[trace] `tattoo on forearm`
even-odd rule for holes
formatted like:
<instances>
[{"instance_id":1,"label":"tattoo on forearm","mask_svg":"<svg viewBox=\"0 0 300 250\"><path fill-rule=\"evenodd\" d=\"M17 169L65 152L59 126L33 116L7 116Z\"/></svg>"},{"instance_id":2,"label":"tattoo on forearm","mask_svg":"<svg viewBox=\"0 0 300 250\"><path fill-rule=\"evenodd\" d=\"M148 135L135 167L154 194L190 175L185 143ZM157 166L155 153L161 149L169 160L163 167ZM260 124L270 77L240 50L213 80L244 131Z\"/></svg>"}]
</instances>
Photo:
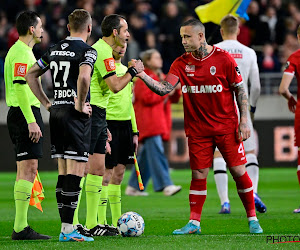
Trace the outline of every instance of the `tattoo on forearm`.
<instances>
[{"instance_id":1,"label":"tattoo on forearm","mask_svg":"<svg viewBox=\"0 0 300 250\"><path fill-rule=\"evenodd\" d=\"M196 53L196 56L202 58L208 55L209 54L206 47L207 45L207 43L205 42L201 42L200 47L195 53Z\"/></svg>"},{"instance_id":2,"label":"tattoo on forearm","mask_svg":"<svg viewBox=\"0 0 300 250\"><path fill-rule=\"evenodd\" d=\"M172 86L169 82L165 81L159 82L151 78L150 76L146 75L142 77L142 79L148 87L151 90L155 93L161 96L165 95L169 93L175 88L177 84L174 86Z\"/></svg>"},{"instance_id":3,"label":"tattoo on forearm","mask_svg":"<svg viewBox=\"0 0 300 250\"><path fill-rule=\"evenodd\" d=\"M235 90L237 102L239 109L241 119L242 117L247 119L247 115L248 101L247 96L244 88L242 84L235 89Z\"/></svg>"}]
</instances>

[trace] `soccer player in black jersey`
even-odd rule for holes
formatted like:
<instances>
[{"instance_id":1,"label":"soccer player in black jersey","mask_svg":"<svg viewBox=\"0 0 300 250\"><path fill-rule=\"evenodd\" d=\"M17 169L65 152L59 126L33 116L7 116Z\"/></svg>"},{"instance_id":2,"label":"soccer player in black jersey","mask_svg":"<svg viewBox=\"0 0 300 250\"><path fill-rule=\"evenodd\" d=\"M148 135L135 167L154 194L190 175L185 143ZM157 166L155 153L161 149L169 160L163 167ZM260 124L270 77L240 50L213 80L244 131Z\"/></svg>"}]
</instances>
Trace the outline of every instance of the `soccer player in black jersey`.
<instances>
[{"instance_id":1,"label":"soccer player in black jersey","mask_svg":"<svg viewBox=\"0 0 300 250\"><path fill-rule=\"evenodd\" d=\"M54 101L51 106L50 111L50 120L51 148L52 158L58 158L58 170L59 174L56 189L56 195L59 212L61 218L62 226L59 241L93 241L93 239L80 231L73 228L73 220L74 212L77 206L81 179L84 174L85 165L88 160L91 134L91 108L89 102L89 87L94 65L97 58L97 51L85 43L92 31L92 20L90 15L86 10L80 9L76 9L68 17L69 21L68 28L70 32L70 36L51 47L48 50L37 62L27 74L26 78L33 92L45 107L48 107L50 102L42 89L40 82L37 78L50 68L54 87Z\"/></svg>"}]
</instances>

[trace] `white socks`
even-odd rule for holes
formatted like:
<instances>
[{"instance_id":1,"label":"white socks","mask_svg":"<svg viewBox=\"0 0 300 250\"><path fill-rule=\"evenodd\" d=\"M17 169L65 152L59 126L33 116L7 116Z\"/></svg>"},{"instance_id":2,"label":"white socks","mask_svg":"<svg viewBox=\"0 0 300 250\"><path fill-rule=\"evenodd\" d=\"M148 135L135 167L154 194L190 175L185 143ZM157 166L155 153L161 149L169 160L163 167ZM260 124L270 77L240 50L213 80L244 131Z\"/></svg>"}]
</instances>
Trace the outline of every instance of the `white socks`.
<instances>
[{"instance_id":1,"label":"white socks","mask_svg":"<svg viewBox=\"0 0 300 250\"><path fill-rule=\"evenodd\" d=\"M194 220L189 220L189 222L190 222L198 227L200 227L200 221Z\"/></svg>"},{"instance_id":2,"label":"white socks","mask_svg":"<svg viewBox=\"0 0 300 250\"><path fill-rule=\"evenodd\" d=\"M74 229L73 224L66 223L62 223L61 232L65 233L63 234L68 234L74 231Z\"/></svg>"},{"instance_id":3,"label":"white socks","mask_svg":"<svg viewBox=\"0 0 300 250\"><path fill-rule=\"evenodd\" d=\"M216 157L218 158L214 158L213 163L214 176L218 193L221 203L222 206L225 203L223 202L228 202L229 204L228 191L228 176L226 170L226 164L225 160L221 157Z\"/></svg>"},{"instance_id":4,"label":"white socks","mask_svg":"<svg viewBox=\"0 0 300 250\"><path fill-rule=\"evenodd\" d=\"M257 193L258 187L259 176L259 172L258 161L256 155L251 153L252 154L246 154L247 163L246 164L246 169L251 180L253 184L253 189L254 193Z\"/></svg>"}]
</instances>

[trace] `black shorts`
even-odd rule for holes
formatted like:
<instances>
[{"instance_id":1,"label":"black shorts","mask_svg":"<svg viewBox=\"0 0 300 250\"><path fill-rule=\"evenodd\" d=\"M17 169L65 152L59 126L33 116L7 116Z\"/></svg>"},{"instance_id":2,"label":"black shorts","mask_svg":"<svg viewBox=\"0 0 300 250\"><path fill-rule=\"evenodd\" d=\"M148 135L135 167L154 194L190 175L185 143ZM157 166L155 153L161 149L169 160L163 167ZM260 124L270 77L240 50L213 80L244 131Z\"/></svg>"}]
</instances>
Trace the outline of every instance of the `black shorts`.
<instances>
[{"instance_id":1,"label":"black shorts","mask_svg":"<svg viewBox=\"0 0 300 250\"><path fill-rule=\"evenodd\" d=\"M10 107L7 117L7 124L10 136L11 139L15 147L16 157L16 161L18 161L41 158L43 155L42 142L43 144L43 137L40 138L38 143L33 143L29 137L28 125L24 116L20 108L18 107ZM32 110L37 123L39 126L43 135L44 131L44 126L39 108L32 106Z\"/></svg>"},{"instance_id":2,"label":"black shorts","mask_svg":"<svg viewBox=\"0 0 300 250\"><path fill-rule=\"evenodd\" d=\"M91 136L91 118L88 117L88 115L78 112L73 106L66 105L65 107L52 107L50 111L50 122L51 148L51 152L52 158L72 159L81 162L87 162L88 160Z\"/></svg>"},{"instance_id":3,"label":"black shorts","mask_svg":"<svg viewBox=\"0 0 300 250\"><path fill-rule=\"evenodd\" d=\"M108 127L112 135L112 141L110 142L111 150L111 155L106 154L105 164L106 168L110 169L114 167L118 164L122 164L125 165L134 163L134 151L133 138L132 125L130 120L126 121L107 121Z\"/></svg>"},{"instance_id":4,"label":"black shorts","mask_svg":"<svg viewBox=\"0 0 300 250\"><path fill-rule=\"evenodd\" d=\"M90 105L92 106L92 125L91 140L91 144L89 152L90 154L97 153L101 154L105 154L105 149L107 137L107 131L106 114L106 110L98 107L94 105Z\"/></svg>"}]
</instances>

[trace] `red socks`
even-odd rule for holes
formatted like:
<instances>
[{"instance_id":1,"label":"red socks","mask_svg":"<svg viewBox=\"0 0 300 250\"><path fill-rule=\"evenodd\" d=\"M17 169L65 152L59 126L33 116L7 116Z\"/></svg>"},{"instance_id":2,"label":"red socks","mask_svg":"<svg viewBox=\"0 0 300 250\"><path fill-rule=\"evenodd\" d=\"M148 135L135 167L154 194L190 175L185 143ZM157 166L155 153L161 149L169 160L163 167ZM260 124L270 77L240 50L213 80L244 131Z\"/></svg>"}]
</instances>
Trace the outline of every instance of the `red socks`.
<instances>
[{"instance_id":1,"label":"red socks","mask_svg":"<svg viewBox=\"0 0 300 250\"><path fill-rule=\"evenodd\" d=\"M252 182L246 171L245 174L239 177L235 178L234 179L236 183L238 193L241 200L243 204L247 214L247 217L256 217L255 206L253 195L253 187Z\"/></svg>"},{"instance_id":2,"label":"red socks","mask_svg":"<svg viewBox=\"0 0 300 250\"><path fill-rule=\"evenodd\" d=\"M189 197L190 205L190 220L196 220L200 222L203 205L205 201L207 194L207 182L206 178L204 179L192 179L191 182Z\"/></svg>"}]
</instances>

